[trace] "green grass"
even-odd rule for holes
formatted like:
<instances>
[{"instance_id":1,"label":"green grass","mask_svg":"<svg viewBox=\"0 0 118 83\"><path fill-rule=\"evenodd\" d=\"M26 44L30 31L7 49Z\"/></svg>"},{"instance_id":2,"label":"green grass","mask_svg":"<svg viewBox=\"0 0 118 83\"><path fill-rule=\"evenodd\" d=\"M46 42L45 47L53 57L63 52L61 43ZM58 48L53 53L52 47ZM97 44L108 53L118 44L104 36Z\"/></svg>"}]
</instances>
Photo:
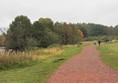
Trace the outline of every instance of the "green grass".
<instances>
[{"instance_id":1,"label":"green grass","mask_svg":"<svg viewBox=\"0 0 118 83\"><path fill-rule=\"evenodd\" d=\"M58 56L54 56L50 58L43 60L38 61L35 65L24 67L26 68L19 68L11 69L3 71L0 72L0 83L45 83L49 76L62 64L67 60L74 55L75 55L81 52L82 48L82 46L78 47L77 46L73 46L71 47L65 47L63 48L64 52L62 55ZM65 59L63 60L58 62L54 62L55 60L59 60L57 59Z\"/></svg>"},{"instance_id":2,"label":"green grass","mask_svg":"<svg viewBox=\"0 0 118 83\"><path fill-rule=\"evenodd\" d=\"M115 70L118 70L118 43L113 43L115 44L107 44L97 47L100 52L100 56L101 58L104 62L105 63L109 66Z\"/></svg>"}]
</instances>

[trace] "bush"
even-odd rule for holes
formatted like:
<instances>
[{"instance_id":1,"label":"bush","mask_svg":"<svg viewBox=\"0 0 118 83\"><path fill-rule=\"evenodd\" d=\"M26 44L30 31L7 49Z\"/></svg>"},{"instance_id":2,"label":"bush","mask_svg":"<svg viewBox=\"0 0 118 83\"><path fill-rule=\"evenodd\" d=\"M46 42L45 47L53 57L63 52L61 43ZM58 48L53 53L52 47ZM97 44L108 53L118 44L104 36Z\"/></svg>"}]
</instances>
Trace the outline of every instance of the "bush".
<instances>
[{"instance_id":1,"label":"bush","mask_svg":"<svg viewBox=\"0 0 118 83\"><path fill-rule=\"evenodd\" d=\"M98 37L88 37L84 38L84 41L91 41L98 40Z\"/></svg>"}]
</instances>

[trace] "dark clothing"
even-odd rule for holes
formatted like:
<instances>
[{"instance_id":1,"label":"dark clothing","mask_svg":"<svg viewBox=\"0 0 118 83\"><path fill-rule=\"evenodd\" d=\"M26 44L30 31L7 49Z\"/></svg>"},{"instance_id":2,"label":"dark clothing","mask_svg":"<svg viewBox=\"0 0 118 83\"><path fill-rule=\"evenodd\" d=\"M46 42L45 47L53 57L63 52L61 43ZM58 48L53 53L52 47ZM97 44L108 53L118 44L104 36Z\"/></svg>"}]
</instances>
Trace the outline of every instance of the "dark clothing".
<instances>
[{"instance_id":1,"label":"dark clothing","mask_svg":"<svg viewBox=\"0 0 118 83\"><path fill-rule=\"evenodd\" d=\"M101 42L102 41L98 41L99 46L100 46Z\"/></svg>"}]
</instances>

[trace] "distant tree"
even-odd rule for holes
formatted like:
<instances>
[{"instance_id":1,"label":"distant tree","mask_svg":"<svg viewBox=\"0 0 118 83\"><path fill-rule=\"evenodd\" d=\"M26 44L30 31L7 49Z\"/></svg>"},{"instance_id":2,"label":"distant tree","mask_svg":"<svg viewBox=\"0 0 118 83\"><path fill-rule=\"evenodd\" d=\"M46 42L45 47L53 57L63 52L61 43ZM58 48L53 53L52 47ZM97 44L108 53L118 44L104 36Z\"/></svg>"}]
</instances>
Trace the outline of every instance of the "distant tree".
<instances>
[{"instance_id":1,"label":"distant tree","mask_svg":"<svg viewBox=\"0 0 118 83\"><path fill-rule=\"evenodd\" d=\"M81 42L84 36L82 31L80 30L78 30Z\"/></svg>"},{"instance_id":2,"label":"distant tree","mask_svg":"<svg viewBox=\"0 0 118 83\"><path fill-rule=\"evenodd\" d=\"M108 27L102 25L94 24L89 24L91 27L91 36L101 36L108 35Z\"/></svg>"},{"instance_id":3,"label":"distant tree","mask_svg":"<svg viewBox=\"0 0 118 83\"><path fill-rule=\"evenodd\" d=\"M74 25L76 26L74 27L76 27L82 31L85 38L86 37L97 36L101 36L108 35L109 31L109 27L103 25L91 23L85 24L87 23L81 23L83 24L78 23Z\"/></svg>"},{"instance_id":4,"label":"distant tree","mask_svg":"<svg viewBox=\"0 0 118 83\"><path fill-rule=\"evenodd\" d=\"M71 37L71 44L76 44L82 40L80 33L80 30L73 25L74 24L69 24L69 25L71 29L71 35L68 37Z\"/></svg>"},{"instance_id":5,"label":"distant tree","mask_svg":"<svg viewBox=\"0 0 118 83\"><path fill-rule=\"evenodd\" d=\"M117 25L113 28L113 32L114 36L118 36L118 25Z\"/></svg>"},{"instance_id":6,"label":"distant tree","mask_svg":"<svg viewBox=\"0 0 118 83\"><path fill-rule=\"evenodd\" d=\"M108 36L113 36L114 34L114 28L115 27L111 26L109 27L108 28Z\"/></svg>"},{"instance_id":7,"label":"distant tree","mask_svg":"<svg viewBox=\"0 0 118 83\"><path fill-rule=\"evenodd\" d=\"M75 26L81 31L82 31L84 37L88 37L90 32L89 31L90 28L89 28L88 24L84 23L80 24L81 23L77 23Z\"/></svg>"},{"instance_id":8,"label":"distant tree","mask_svg":"<svg viewBox=\"0 0 118 83\"><path fill-rule=\"evenodd\" d=\"M54 31L58 36L61 44L66 44L64 45L69 44L74 44L80 41L80 36L77 28L75 28L75 26L71 24L64 23L60 23L56 22L54 27Z\"/></svg>"},{"instance_id":9,"label":"distant tree","mask_svg":"<svg viewBox=\"0 0 118 83\"><path fill-rule=\"evenodd\" d=\"M8 49L12 49L16 51L20 50L21 51L25 50L26 48L27 50L28 44L28 39L30 39L32 35L31 33L32 29L32 26L30 21L27 16L26 16L20 15L22 16L17 16L13 22L11 23L9 27L10 27L8 31L7 32L6 41L7 39L6 46Z\"/></svg>"}]
</instances>

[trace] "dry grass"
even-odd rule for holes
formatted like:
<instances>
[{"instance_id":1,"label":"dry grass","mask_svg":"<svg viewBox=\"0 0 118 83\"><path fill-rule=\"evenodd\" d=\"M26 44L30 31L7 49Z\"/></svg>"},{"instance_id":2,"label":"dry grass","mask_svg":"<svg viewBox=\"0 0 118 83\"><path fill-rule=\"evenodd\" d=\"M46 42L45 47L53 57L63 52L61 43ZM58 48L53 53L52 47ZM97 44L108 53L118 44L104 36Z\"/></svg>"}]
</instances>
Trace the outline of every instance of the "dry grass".
<instances>
[{"instance_id":1,"label":"dry grass","mask_svg":"<svg viewBox=\"0 0 118 83\"><path fill-rule=\"evenodd\" d=\"M34 51L24 52L3 52L5 51L1 52L0 53L0 69L13 68L11 67L19 66L17 67L21 66L30 65L32 61L41 60L42 59L46 59L50 58L54 56L58 56L63 54L63 50L62 50L59 48L46 48L48 49L33 50Z\"/></svg>"},{"instance_id":2,"label":"dry grass","mask_svg":"<svg viewBox=\"0 0 118 83\"><path fill-rule=\"evenodd\" d=\"M63 54L63 50L59 48L46 48L48 49L37 50L39 51L34 51L32 52L34 56L33 57L34 60L38 60L37 59L39 60L42 59L46 59L51 57L54 56L58 56Z\"/></svg>"},{"instance_id":3,"label":"dry grass","mask_svg":"<svg viewBox=\"0 0 118 83\"><path fill-rule=\"evenodd\" d=\"M30 61L33 61L31 54L26 52L0 52L0 69L4 69L9 68L16 66L21 66L28 65L32 62Z\"/></svg>"}]
</instances>

